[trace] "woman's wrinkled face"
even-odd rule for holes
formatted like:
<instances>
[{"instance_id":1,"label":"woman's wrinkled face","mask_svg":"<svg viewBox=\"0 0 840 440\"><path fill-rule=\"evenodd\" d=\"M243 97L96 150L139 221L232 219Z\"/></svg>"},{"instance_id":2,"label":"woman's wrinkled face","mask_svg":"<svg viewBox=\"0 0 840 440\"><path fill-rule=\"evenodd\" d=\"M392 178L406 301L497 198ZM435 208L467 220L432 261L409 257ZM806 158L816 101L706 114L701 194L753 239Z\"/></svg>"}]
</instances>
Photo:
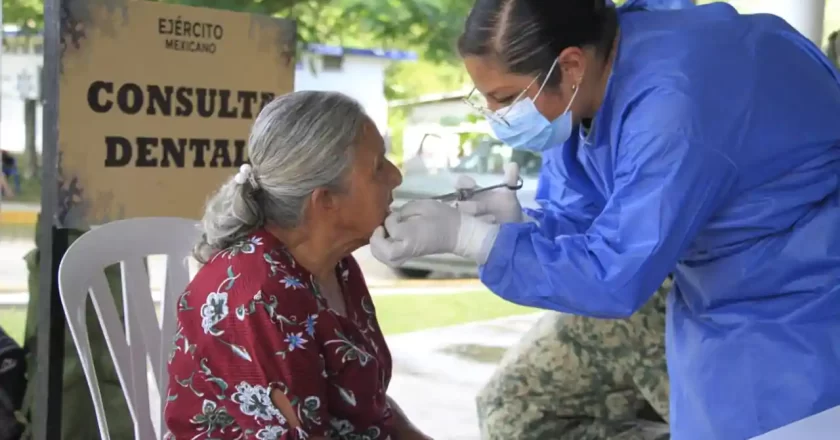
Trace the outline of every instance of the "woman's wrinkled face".
<instances>
[{"instance_id":1,"label":"woman's wrinkled face","mask_svg":"<svg viewBox=\"0 0 840 440\"><path fill-rule=\"evenodd\" d=\"M351 239L366 243L376 227L382 224L389 212L389 208L393 200L392 191L402 183L402 176L397 167L385 157L385 142L374 123L368 120L355 148L352 169L348 177L347 191L336 196L336 226L349 235Z\"/></svg>"}]
</instances>

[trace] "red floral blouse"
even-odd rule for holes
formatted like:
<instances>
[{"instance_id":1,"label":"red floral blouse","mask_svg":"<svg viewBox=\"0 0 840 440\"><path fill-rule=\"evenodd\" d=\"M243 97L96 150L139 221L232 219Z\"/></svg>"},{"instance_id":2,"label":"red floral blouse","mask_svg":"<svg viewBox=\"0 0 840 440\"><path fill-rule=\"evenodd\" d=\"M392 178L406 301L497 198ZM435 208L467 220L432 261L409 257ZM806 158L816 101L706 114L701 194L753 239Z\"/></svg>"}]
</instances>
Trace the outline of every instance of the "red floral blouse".
<instances>
[{"instance_id":1,"label":"red floral blouse","mask_svg":"<svg viewBox=\"0 0 840 440\"><path fill-rule=\"evenodd\" d=\"M386 400L386 392L391 376L391 356L376 319L374 307L360 268L352 257L345 258L336 269L346 303L346 317L339 315L328 307L308 271L298 264L274 236L264 231L258 232L218 254L199 271L178 301L178 326L169 358L169 385L165 405L165 420L168 439L235 439L286 440L320 437L353 440L386 440L392 435L392 412ZM276 388L285 393L303 426L294 430L270 400L270 392Z\"/></svg>"}]
</instances>

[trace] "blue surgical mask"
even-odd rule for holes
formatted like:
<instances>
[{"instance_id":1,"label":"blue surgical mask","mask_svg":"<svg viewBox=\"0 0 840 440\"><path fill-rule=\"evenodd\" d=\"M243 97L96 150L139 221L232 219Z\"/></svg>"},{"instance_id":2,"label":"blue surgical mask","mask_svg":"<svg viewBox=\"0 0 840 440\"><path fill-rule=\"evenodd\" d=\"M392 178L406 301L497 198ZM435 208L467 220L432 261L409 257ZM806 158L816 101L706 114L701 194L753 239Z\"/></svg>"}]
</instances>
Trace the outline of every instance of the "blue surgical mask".
<instances>
[{"instance_id":1,"label":"blue surgical mask","mask_svg":"<svg viewBox=\"0 0 840 440\"><path fill-rule=\"evenodd\" d=\"M573 94L567 107L563 113L553 121L549 121L536 107L534 101L541 93L557 64L555 61L534 99L526 97L516 100L511 106L495 111L493 117L488 117L488 121L497 138L513 148L529 150L539 152L560 145L569 139L573 130L573 120L570 108L577 94L578 87L573 87Z\"/></svg>"}]
</instances>

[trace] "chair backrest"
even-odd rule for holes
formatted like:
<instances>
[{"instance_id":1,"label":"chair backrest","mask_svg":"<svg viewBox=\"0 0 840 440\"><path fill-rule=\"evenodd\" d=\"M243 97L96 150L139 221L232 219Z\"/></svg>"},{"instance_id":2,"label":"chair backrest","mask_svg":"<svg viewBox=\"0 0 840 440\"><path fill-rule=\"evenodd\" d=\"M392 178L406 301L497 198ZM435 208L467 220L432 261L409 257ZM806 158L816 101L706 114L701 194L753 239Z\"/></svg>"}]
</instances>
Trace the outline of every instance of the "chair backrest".
<instances>
[{"instance_id":1,"label":"chair backrest","mask_svg":"<svg viewBox=\"0 0 840 440\"><path fill-rule=\"evenodd\" d=\"M170 341L176 330L177 300L189 282L189 256L200 235L197 220L159 217L121 220L97 227L84 234L69 247L60 265L58 277L60 294L71 334L78 351L94 404L100 432L103 440L109 440L109 433L86 326L86 299L91 297L135 425L135 439L161 438L163 404L159 403L157 415L151 415L147 360L152 366L152 373L161 402L165 400L168 376L166 368ZM161 297L161 320L159 325L144 257L160 254L167 255L164 291ZM119 263L121 267L125 324L121 323L115 303L104 272L104 268ZM157 421L161 432L155 433L153 420Z\"/></svg>"}]
</instances>

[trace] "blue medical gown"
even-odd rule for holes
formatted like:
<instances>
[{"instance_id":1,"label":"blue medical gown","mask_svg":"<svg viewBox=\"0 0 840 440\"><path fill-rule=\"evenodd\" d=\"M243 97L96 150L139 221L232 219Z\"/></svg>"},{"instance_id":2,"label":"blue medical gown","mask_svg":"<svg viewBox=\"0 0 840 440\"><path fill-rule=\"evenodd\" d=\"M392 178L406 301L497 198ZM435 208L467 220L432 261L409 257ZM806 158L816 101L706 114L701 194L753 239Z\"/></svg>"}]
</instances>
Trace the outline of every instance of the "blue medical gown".
<instances>
[{"instance_id":1,"label":"blue medical gown","mask_svg":"<svg viewBox=\"0 0 840 440\"><path fill-rule=\"evenodd\" d=\"M836 71L818 49L778 17L770 15L740 15L727 4L719 3L682 10L620 13L621 39L604 100L588 139L581 129L563 146L546 151L537 196L541 209L528 212L539 223L503 224L487 263L480 268L481 279L494 293L514 303L594 317L619 318L630 316L648 300L669 272L675 274L675 287L668 298L667 354L671 386L671 421L674 440L743 440L840 404L840 106L840 82Z\"/></svg>"}]
</instances>

